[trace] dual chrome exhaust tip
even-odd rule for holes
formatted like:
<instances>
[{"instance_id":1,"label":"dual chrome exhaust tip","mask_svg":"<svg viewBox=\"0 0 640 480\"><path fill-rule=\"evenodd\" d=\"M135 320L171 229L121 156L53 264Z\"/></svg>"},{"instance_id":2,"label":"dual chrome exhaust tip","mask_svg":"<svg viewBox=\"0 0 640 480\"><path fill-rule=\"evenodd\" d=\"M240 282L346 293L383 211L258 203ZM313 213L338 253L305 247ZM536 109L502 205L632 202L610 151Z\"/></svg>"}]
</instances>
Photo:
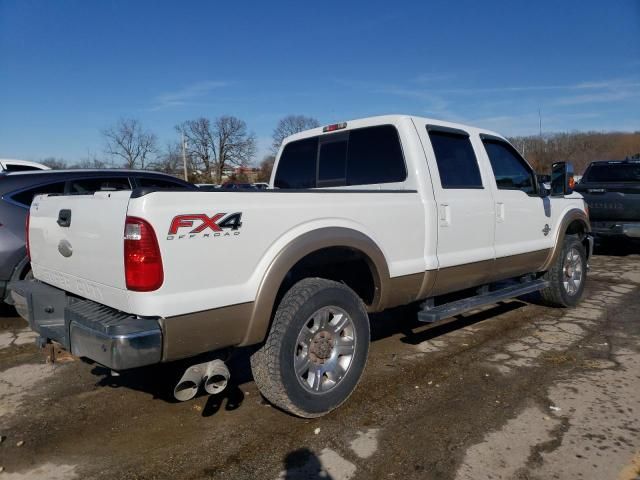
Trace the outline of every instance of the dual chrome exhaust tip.
<instances>
[{"instance_id":1,"label":"dual chrome exhaust tip","mask_svg":"<svg viewBox=\"0 0 640 480\"><path fill-rule=\"evenodd\" d=\"M201 385L203 385L206 392L210 394L217 394L223 391L227 386L230 376L229 370L226 365L222 360L217 359L212 361L200 364L194 365L186 369L182 377L174 389L174 397L179 401L188 401L195 397Z\"/></svg>"}]
</instances>

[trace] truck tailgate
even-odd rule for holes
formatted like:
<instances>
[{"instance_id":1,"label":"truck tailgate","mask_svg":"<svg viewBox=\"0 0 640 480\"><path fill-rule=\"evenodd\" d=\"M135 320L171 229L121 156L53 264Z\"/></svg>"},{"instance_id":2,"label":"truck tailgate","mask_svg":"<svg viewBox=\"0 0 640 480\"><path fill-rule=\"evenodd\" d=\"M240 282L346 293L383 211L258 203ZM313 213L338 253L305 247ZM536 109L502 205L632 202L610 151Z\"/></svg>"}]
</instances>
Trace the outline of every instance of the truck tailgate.
<instances>
[{"instance_id":1,"label":"truck tailgate","mask_svg":"<svg viewBox=\"0 0 640 480\"><path fill-rule=\"evenodd\" d=\"M42 196L36 197L30 211L29 241L32 267L35 278L86 298L126 311L128 304L124 272L123 249L123 234L129 199L131 191L116 192L98 192L92 195Z\"/></svg>"},{"instance_id":2,"label":"truck tailgate","mask_svg":"<svg viewBox=\"0 0 640 480\"><path fill-rule=\"evenodd\" d=\"M640 222L640 182L638 183L617 184L609 183L605 184L591 183L582 185L578 184L579 188L575 188L583 195L590 208L590 218L595 221L629 221Z\"/></svg>"}]
</instances>

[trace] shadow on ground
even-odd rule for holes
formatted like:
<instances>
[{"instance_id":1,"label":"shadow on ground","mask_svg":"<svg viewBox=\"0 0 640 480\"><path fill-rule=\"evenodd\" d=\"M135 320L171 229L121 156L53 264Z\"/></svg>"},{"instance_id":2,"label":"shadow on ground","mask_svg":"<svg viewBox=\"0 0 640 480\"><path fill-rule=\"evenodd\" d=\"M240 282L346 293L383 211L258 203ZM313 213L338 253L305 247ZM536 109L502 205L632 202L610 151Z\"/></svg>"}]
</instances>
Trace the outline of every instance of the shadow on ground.
<instances>
[{"instance_id":1,"label":"shadow on ground","mask_svg":"<svg viewBox=\"0 0 640 480\"><path fill-rule=\"evenodd\" d=\"M95 364L91 373L98 377L97 385L112 388L126 388L151 394L156 399L171 403L178 403L173 396L173 389L187 367L194 364L205 362L214 358L222 358L227 364L231 373L230 385L222 393L210 396L201 414L206 417L214 415L222 409L229 411L239 409L244 399L244 395L240 387L253 380L250 365L250 358L256 347L245 347L227 351L224 355L216 354L202 355L194 358L121 372L118 376L106 368ZM402 334L401 342L414 345L471 325L492 317L524 307L527 304L519 300L512 300L473 314L461 315L450 320L431 325L417 321L418 303L396 308L371 316L371 336L372 343L397 334ZM206 395L201 389L198 397Z\"/></svg>"},{"instance_id":2,"label":"shadow on ground","mask_svg":"<svg viewBox=\"0 0 640 480\"><path fill-rule=\"evenodd\" d=\"M597 243L594 249L594 255L605 256L615 256L622 257L636 254L640 254L640 241L620 240L609 239L611 240L601 241Z\"/></svg>"},{"instance_id":3,"label":"shadow on ground","mask_svg":"<svg viewBox=\"0 0 640 480\"><path fill-rule=\"evenodd\" d=\"M319 458L310 450L306 448L301 448L288 453L284 460L284 471L279 478L283 480L332 480L333 478L329 473L325 471Z\"/></svg>"}]
</instances>

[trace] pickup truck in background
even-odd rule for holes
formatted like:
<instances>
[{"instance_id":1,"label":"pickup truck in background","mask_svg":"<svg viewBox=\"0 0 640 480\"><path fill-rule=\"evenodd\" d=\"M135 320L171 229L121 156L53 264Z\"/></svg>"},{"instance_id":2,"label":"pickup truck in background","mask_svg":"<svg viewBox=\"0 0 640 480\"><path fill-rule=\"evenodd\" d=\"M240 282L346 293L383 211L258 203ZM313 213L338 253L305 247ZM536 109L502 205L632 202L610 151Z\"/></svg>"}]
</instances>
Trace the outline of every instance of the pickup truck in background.
<instances>
[{"instance_id":1,"label":"pickup truck in background","mask_svg":"<svg viewBox=\"0 0 640 480\"><path fill-rule=\"evenodd\" d=\"M256 345L251 361L254 378L262 394L276 406L302 417L322 416L344 402L356 387L365 366L369 345L369 313L420 301L419 320L433 322L485 305L538 290L551 305L576 306L583 293L593 243L584 200L570 189L569 169L563 163L553 167L556 190L552 196L538 184L534 170L502 136L484 129L418 117L395 115L360 119L313 129L286 138L280 149L268 190L165 191L142 187L129 192L96 192L89 195L41 195L32 203L27 229L34 280L11 284L15 306L45 343L54 340L77 356L85 357L117 371L187 358L226 347ZM173 392L180 401L194 397L202 385L209 394L223 389L230 375L222 359L189 366Z\"/></svg>"},{"instance_id":2,"label":"pickup truck in background","mask_svg":"<svg viewBox=\"0 0 640 480\"><path fill-rule=\"evenodd\" d=\"M640 160L625 160L621 161L600 161L591 163L585 172L580 183L574 189L582 194L589 207L592 229L596 240L601 241L619 239L640 242Z\"/></svg>"}]
</instances>

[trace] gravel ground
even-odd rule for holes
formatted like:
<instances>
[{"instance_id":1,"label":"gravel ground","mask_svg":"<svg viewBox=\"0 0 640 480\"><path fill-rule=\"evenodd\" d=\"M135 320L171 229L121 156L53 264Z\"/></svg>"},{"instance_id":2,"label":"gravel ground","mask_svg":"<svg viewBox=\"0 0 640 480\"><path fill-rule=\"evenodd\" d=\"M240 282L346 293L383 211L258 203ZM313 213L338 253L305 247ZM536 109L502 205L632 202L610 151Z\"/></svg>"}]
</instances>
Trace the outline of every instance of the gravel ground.
<instances>
[{"instance_id":1,"label":"gravel ground","mask_svg":"<svg viewBox=\"0 0 640 480\"><path fill-rule=\"evenodd\" d=\"M34 345L32 334L10 308L0 311L0 479L166 479L369 479L373 478L432 479L640 479L640 271L640 254L611 251L594 258L584 301L575 309L552 309L542 306L535 294L427 327L416 322L409 309L395 309L373 318L373 342L367 369L359 388L343 407L321 419L303 420L285 414L264 402L251 379L247 350L236 351L230 363L234 384L224 393L215 397L200 396L187 403L172 402L170 393L183 365L144 369L114 377L104 369L61 354L53 365Z\"/></svg>"}]
</instances>

